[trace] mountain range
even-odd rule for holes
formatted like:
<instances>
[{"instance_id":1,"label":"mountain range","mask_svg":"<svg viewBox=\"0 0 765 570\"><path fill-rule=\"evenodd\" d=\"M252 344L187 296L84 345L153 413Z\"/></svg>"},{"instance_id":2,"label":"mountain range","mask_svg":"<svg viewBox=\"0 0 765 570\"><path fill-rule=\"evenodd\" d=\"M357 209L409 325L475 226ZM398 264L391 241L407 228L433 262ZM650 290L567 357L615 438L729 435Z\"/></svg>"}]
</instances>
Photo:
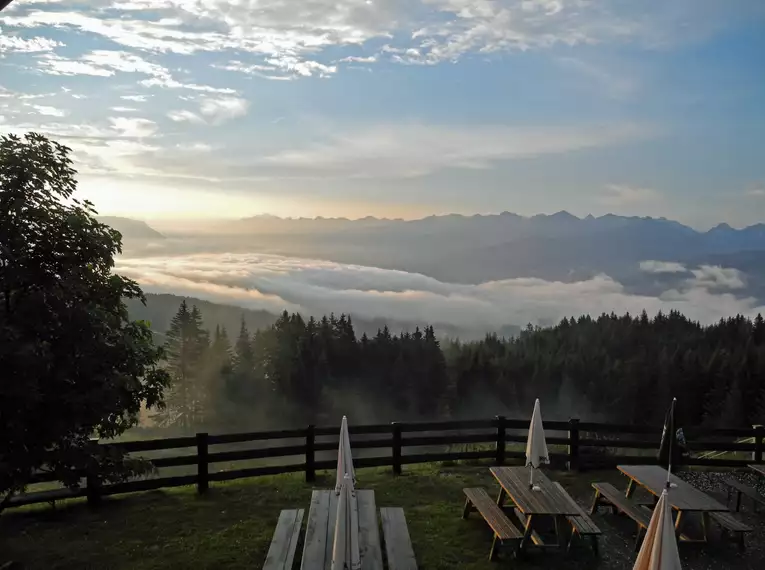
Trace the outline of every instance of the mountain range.
<instances>
[{"instance_id":1,"label":"mountain range","mask_svg":"<svg viewBox=\"0 0 765 570\"><path fill-rule=\"evenodd\" d=\"M511 213L466 216L454 214L411 220L368 218L353 220L341 218L282 218L266 215L227 221L200 224L194 231L164 232L169 240L167 247L143 251L136 240L137 232L123 233L127 244L138 254L181 252L256 252L321 259L419 273L447 282L473 284L496 280L524 277L570 282L606 274L621 282L632 292L646 293L688 278L690 273L679 270L673 275L645 274L639 263L648 260L677 263L689 268L707 264L742 270L747 276L745 293L765 299L765 223L738 229L722 224L707 231L700 231L667 218L631 217L612 215L578 217L562 210L556 214L526 217ZM156 239L155 231L146 224L143 239Z\"/></svg>"}]
</instances>

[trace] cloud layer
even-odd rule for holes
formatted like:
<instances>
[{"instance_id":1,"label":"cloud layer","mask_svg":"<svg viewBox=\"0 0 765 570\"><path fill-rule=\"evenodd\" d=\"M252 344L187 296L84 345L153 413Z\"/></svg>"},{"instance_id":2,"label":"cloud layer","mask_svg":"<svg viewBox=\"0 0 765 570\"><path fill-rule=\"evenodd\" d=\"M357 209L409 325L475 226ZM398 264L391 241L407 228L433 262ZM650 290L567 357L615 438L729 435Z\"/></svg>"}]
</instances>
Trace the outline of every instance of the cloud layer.
<instances>
[{"instance_id":1,"label":"cloud layer","mask_svg":"<svg viewBox=\"0 0 765 570\"><path fill-rule=\"evenodd\" d=\"M742 276L735 270L707 266L692 270L692 275L682 287L668 290L656 297L629 294L620 283L605 275L573 283L552 282L534 278L520 278L469 285L446 283L418 274L362 266L261 254L200 254L187 256L120 259L118 265L119 272L138 281L148 292L164 292L193 296L211 301L272 311L297 310L307 314L348 313L364 318L387 318L400 321L447 324L474 330L489 330L512 324L522 326L527 323L556 322L566 316L609 312L637 314L644 309L650 312L677 310L692 319L710 323L728 315L765 313L765 307L758 307L753 299L737 297L734 293L742 284Z\"/></svg>"}]
</instances>

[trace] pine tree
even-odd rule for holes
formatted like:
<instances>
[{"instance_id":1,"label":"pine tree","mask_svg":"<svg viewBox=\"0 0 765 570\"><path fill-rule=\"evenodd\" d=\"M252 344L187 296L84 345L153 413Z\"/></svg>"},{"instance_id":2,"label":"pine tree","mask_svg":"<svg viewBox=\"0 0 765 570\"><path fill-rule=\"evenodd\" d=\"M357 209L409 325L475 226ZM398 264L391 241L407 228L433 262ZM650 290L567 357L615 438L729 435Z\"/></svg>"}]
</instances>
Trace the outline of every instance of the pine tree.
<instances>
[{"instance_id":1,"label":"pine tree","mask_svg":"<svg viewBox=\"0 0 765 570\"><path fill-rule=\"evenodd\" d=\"M185 300L183 300L167 331L165 347L168 371L172 381L167 400L167 408L156 417L162 425L175 426L189 434L201 419L203 404L198 379L201 362L207 347L207 334L201 326L201 316L196 306L190 311Z\"/></svg>"}]
</instances>

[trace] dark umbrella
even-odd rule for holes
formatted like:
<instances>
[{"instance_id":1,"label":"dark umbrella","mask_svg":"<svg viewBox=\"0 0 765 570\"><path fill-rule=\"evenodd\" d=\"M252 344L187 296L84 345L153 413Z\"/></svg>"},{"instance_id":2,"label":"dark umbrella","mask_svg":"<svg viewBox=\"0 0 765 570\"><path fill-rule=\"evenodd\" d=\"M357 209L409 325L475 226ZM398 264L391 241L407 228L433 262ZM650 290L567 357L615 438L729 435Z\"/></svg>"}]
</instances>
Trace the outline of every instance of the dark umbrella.
<instances>
[{"instance_id":1,"label":"dark umbrella","mask_svg":"<svg viewBox=\"0 0 765 570\"><path fill-rule=\"evenodd\" d=\"M10 4L12 0L0 0L0 12Z\"/></svg>"},{"instance_id":2,"label":"dark umbrella","mask_svg":"<svg viewBox=\"0 0 765 570\"><path fill-rule=\"evenodd\" d=\"M681 465L682 460L682 455L684 442L678 442L678 431L675 425L675 409L676 399L673 399L670 407L665 417L665 419L658 457L659 464L668 470L675 466Z\"/></svg>"}]
</instances>

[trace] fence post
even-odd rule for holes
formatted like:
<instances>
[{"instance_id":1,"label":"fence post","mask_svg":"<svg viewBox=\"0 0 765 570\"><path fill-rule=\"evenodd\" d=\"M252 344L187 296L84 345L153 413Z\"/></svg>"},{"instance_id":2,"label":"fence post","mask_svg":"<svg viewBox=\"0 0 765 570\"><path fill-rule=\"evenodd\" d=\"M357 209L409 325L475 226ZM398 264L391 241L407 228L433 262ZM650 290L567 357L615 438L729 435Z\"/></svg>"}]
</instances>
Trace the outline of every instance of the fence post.
<instances>
[{"instance_id":1,"label":"fence post","mask_svg":"<svg viewBox=\"0 0 765 570\"><path fill-rule=\"evenodd\" d=\"M396 422L391 422L392 434L392 465L394 474L399 475L401 474L401 453L402 449L401 434L401 430L400 425Z\"/></svg>"},{"instance_id":2,"label":"fence post","mask_svg":"<svg viewBox=\"0 0 765 570\"><path fill-rule=\"evenodd\" d=\"M754 425L754 437L755 449L753 453L753 461L758 464L763 462L763 436L765 432L762 425Z\"/></svg>"},{"instance_id":3,"label":"fence post","mask_svg":"<svg viewBox=\"0 0 765 570\"><path fill-rule=\"evenodd\" d=\"M86 492L87 502L89 506L93 506L98 505L101 501L101 495L100 491L101 485L100 477L96 466L88 466L86 473Z\"/></svg>"},{"instance_id":4,"label":"fence post","mask_svg":"<svg viewBox=\"0 0 765 570\"><path fill-rule=\"evenodd\" d=\"M97 461L89 461L85 471L86 487L86 496L88 505L94 506L100 503L101 499L101 480L99 470L99 466ZM90 443L97 445L99 444L99 438L93 437L89 439Z\"/></svg>"},{"instance_id":5,"label":"fence post","mask_svg":"<svg viewBox=\"0 0 765 570\"><path fill-rule=\"evenodd\" d=\"M209 485L208 458L208 433L196 433L197 455L197 489L200 494L207 492Z\"/></svg>"},{"instance_id":6,"label":"fence post","mask_svg":"<svg viewBox=\"0 0 765 570\"><path fill-rule=\"evenodd\" d=\"M314 482L316 477L315 468L315 425L308 425L306 431L306 455L305 474L306 482Z\"/></svg>"},{"instance_id":7,"label":"fence post","mask_svg":"<svg viewBox=\"0 0 765 570\"><path fill-rule=\"evenodd\" d=\"M578 471L580 467L579 460L579 438L580 434L579 429L579 419L571 418L569 421L569 430L568 437L569 441L568 452L568 471Z\"/></svg>"},{"instance_id":8,"label":"fence post","mask_svg":"<svg viewBox=\"0 0 765 570\"><path fill-rule=\"evenodd\" d=\"M497 428L496 453L496 461L497 465L503 465L505 461L505 447L506 439L505 416L496 416Z\"/></svg>"}]
</instances>

